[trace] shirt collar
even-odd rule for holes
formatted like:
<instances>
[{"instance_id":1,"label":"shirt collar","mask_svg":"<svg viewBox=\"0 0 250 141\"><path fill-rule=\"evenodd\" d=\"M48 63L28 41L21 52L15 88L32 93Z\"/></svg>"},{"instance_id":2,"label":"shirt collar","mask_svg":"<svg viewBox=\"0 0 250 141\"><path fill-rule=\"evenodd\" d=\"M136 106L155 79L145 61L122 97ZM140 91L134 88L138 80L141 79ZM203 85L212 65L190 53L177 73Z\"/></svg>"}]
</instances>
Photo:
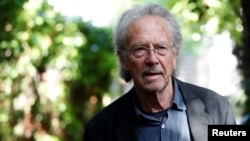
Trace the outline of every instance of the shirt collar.
<instances>
[{"instance_id":1,"label":"shirt collar","mask_svg":"<svg viewBox=\"0 0 250 141\"><path fill-rule=\"evenodd\" d=\"M174 88L174 95L173 104L175 104L177 109L180 110L186 110L186 107L183 99L182 94L180 90L177 82L176 79L173 78ZM172 106L173 108L173 105Z\"/></svg>"}]
</instances>

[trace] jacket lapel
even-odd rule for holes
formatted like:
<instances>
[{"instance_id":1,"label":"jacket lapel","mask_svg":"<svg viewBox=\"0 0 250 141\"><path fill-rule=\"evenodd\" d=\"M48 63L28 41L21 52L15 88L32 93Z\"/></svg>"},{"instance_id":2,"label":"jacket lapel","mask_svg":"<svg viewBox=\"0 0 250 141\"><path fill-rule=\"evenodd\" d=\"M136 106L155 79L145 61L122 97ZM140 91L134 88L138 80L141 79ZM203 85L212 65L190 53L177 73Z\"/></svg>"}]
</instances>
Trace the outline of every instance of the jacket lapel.
<instances>
[{"instance_id":1,"label":"jacket lapel","mask_svg":"<svg viewBox=\"0 0 250 141\"><path fill-rule=\"evenodd\" d=\"M208 136L208 125L212 123L212 116L204 112L205 110L204 104L202 102L196 95L194 91L184 83L180 81L177 81L181 91L183 95L183 98L186 104L187 111L187 115L190 127L192 138L193 136L194 141L201 141L205 140L206 141Z\"/></svg>"}]
</instances>

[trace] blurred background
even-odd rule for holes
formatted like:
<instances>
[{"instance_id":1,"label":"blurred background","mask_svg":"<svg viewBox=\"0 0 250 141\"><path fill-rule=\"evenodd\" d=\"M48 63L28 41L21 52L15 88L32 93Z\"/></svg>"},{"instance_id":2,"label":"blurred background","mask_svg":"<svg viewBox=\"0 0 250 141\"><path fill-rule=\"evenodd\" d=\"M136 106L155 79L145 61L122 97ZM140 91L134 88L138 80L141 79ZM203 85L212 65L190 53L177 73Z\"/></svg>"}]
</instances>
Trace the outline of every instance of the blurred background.
<instances>
[{"instance_id":1,"label":"blurred background","mask_svg":"<svg viewBox=\"0 0 250 141\"><path fill-rule=\"evenodd\" d=\"M111 41L112 28L120 14L134 4L142 4L152 2L158 3L169 9L176 17L182 29L183 39L182 49L179 58L179 70L176 76L181 80L209 88L227 97L232 105L239 124L249 124L250 104L249 100L250 92L250 0L184 0L180 1L170 0L128 0L124 1L112 0L1 0L0 5L0 141L77 141L81 140L85 125L94 114L127 91L132 86L131 82L127 84L119 78L117 62L113 52Z\"/></svg>"}]
</instances>

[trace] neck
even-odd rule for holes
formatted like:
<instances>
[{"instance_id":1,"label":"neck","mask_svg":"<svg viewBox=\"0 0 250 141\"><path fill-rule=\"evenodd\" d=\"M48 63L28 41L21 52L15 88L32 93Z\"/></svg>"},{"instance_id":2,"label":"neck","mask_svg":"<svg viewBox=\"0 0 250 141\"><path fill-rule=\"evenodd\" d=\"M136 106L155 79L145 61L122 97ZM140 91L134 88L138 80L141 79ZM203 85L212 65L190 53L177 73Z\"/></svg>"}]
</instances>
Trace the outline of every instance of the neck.
<instances>
[{"instance_id":1,"label":"neck","mask_svg":"<svg viewBox=\"0 0 250 141\"><path fill-rule=\"evenodd\" d=\"M173 86L171 82L163 91L154 93L148 93L142 90L139 90L135 88L136 94L137 92L138 99L138 103L141 109L145 111L145 112L149 112L154 113L159 112L165 110L170 107L174 96Z\"/></svg>"}]
</instances>

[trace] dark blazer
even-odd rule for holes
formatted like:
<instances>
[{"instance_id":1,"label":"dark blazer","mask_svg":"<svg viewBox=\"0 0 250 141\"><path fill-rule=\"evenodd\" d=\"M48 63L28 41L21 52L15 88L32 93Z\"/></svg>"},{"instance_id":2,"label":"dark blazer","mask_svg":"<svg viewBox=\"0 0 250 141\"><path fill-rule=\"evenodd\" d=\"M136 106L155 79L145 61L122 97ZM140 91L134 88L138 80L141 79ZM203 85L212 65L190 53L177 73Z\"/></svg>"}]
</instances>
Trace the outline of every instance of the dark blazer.
<instances>
[{"instance_id":1,"label":"dark blazer","mask_svg":"<svg viewBox=\"0 0 250 141\"><path fill-rule=\"evenodd\" d=\"M222 96L211 90L190 84L181 81L176 79L179 87L183 96L184 101L186 105L187 111L187 115L191 133L192 140L197 141L207 141L208 135L207 125L216 124L236 124L235 118L230 104L226 98ZM138 124L134 106L133 101L133 90L131 90L125 94L105 108L96 114L88 123L85 130L83 141L136 141L136 127Z\"/></svg>"}]
</instances>

